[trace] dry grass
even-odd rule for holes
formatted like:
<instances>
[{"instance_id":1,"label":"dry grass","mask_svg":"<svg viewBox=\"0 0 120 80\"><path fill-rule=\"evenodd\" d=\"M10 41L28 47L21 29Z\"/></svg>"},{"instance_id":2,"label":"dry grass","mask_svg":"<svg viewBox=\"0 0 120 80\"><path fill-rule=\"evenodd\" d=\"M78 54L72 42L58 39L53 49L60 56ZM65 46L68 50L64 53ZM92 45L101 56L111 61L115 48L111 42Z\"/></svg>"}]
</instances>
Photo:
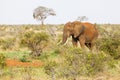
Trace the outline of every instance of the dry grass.
<instances>
[{"instance_id":1,"label":"dry grass","mask_svg":"<svg viewBox=\"0 0 120 80\"><path fill-rule=\"evenodd\" d=\"M28 48L24 47L22 47L19 45L19 41L21 37L24 33L29 31L33 31L37 33L41 32L45 32L45 31L50 34L50 39L51 39L49 43L50 45L44 50L48 52L46 53L52 53L50 52L56 48L55 44L60 41L62 40L62 31L63 25L46 25L47 27L51 27L48 29L52 29L53 27L53 31L52 32L46 29L46 27L42 27L38 25L0 25L0 39L3 38L5 39L10 38L15 38L15 44L13 48L14 49L7 49L7 52L8 57L9 51L11 55L12 53L10 52L17 51L21 52L27 50L28 52ZM0 70L0 80L50 80L50 78L49 76L45 74L43 67L11 67L9 66L4 69ZM111 69L105 68L105 72L97 74L96 76L84 77L86 76L79 76L78 75L77 80L120 80L120 61L118 60L119 63L116 66L118 67ZM99 38L107 38L112 37L113 39L116 35L118 39L119 37L120 39L120 25L114 24L99 24L97 27L100 35ZM59 56L50 57L49 59L51 59L51 58L57 62L62 61L59 54ZM67 44L69 46L71 46L71 38L69 38L69 40ZM0 44L0 48L1 52L2 52L6 51L6 50L1 49L2 44L1 46ZM65 80L67 79L60 78L56 80ZM12 56L15 57L15 54L9 57L11 58L12 58ZM63 50L62 55L64 52ZM56 35L51 35L54 34ZM20 54L19 56L21 56Z\"/></svg>"}]
</instances>

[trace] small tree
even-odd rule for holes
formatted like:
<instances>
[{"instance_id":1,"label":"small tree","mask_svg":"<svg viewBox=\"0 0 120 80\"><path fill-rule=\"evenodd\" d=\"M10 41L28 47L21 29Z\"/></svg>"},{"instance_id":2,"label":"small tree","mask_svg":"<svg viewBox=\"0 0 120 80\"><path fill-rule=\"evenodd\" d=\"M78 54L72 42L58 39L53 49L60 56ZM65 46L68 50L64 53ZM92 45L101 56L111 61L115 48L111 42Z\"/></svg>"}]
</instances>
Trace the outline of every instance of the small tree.
<instances>
[{"instance_id":1,"label":"small tree","mask_svg":"<svg viewBox=\"0 0 120 80\"><path fill-rule=\"evenodd\" d=\"M88 20L89 19L85 16L80 16L76 19L80 21Z\"/></svg>"},{"instance_id":2,"label":"small tree","mask_svg":"<svg viewBox=\"0 0 120 80\"><path fill-rule=\"evenodd\" d=\"M48 35L45 33L36 33L32 32L29 32L25 33L21 39L21 44L28 47L31 51L31 54L34 56L40 56L41 53L43 49L47 46L46 42L48 41Z\"/></svg>"},{"instance_id":3,"label":"small tree","mask_svg":"<svg viewBox=\"0 0 120 80\"><path fill-rule=\"evenodd\" d=\"M34 10L33 15L34 19L40 20L43 27L44 23L44 20L50 15L55 16L56 15L53 9L44 7L42 6L40 6Z\"/></svg>"}]
</instances>

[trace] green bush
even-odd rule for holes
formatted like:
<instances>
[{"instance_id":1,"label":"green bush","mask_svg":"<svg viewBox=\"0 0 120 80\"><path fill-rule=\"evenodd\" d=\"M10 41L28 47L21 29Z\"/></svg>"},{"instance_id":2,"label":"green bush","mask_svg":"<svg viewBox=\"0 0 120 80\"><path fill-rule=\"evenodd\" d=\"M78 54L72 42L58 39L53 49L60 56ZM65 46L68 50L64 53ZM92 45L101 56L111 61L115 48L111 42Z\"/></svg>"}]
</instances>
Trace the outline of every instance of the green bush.
<instances>
[{"instance_id":1,"label":"green bush","mask_svg":"<svg viewBox=\"0 0 120 80\"><path fill-rule=\"evenodd\" d=\"M0 53L0 68L4 68L6 65L6 57L2 54L4 53Z\"/></svg>"},{"instance_id":2,"label":"green bush","mask_svg":"<svg viewBox=\"0 0 120 80\"><path fill-rule=\"evenodd\" d=\"M44 67L45 71L45 73L51 77L53 79L51 80L55 80L56 75L56 71L58 64L54 61L50 61L46 62L46 63Z\"/></svg>"},{"instance_id":3,"label":"green bush","mask_svg":"<svg viewBox=\"0 0 120 80\"><path fill-rule=\"evenodd\" d=\"M35 33L31 31L32 32L26 32L21 39L21 40L20 44L27 47L31 50L31 54L34 56L40 56L40 54L41 54L43 49L47 46L47 42L49 37L47 34L42 32L43 33Z\"/></svg>"},{"instance_id":4,"label":"green bush","mask_svg":"<svg viewBox=\"0 0 120 80\"><path fill-rule=\"evenodd\" d=\"M30 62L27 58L26 54L25 56L24 54L19 60L22 62Z\"/></svg>"},{"instance_id":5,"label":"green bush","mask_svg":"<svg viewBox=\"0 0 120 80\"><path fill-rule=\"evenodd\" d=\"M111 58L110 57L108 63L107 61L108 67L109 69L116 68L116 64L118 64L118 61Z\"/></svg>"},{"instance_id":6,"label":"green bush","mask_svg":"<svg viewBox=\"0 0 120 80\"><path fill-rule=\"evenodd\" d=\"M8 49L12 49L14 45L15 41L15 38L7 38L5 39L0 39L0 44L2 48L2 49L7 50Z\"/></svg>"},{"instance_id":7,"label":"green bush","mask_svg":"<svg viewBox=\"0 0 120 80\"><path fill-rule=\"evenodd\" d=\"M46 61L47 63L44 67L47 74L51 76L54 76L58 78L66 78L68 80L76 80L77 76L93 76L99 73L104 71L105 67L108 66L111 68L115 67L115 63L116 64L114 60L113 59L112 57L107 54L106 54L103 52L102 51L97 53L87 52L84 51L79 48L74 48L63 46L64 47L59 47L58 49L56 48L54 52L57 54L60 53L64 53L60 55L62 56L59 56L60 60L61 61L55 61L53 60L52 62L47 59L49 61ZM64 50L63 52L60 50Z\"/></svg>"},{"instance_id":8,"label":"green bush","mask_svg":"<svg viewBox=\"0 0 120 80\"><path fill-rule=\"evenodd\" d=\"M94 75L98 73L103 71L105 65L108 65L106 64L108 60L109 55L108 57L105 53L102 52L98 53L85 52L81 50L78 48L70 48L67 50L63 52L65 52L63 56L61 57L64 57L65 60L61 63L59 64L60 66L58 68L58 73L57 73L59 77L66 77L67 79L68 80L76 80L76 77L79 76L89 76Z\"/></svg>"},{"instance_id":9,"label":"green bush","mask_svg":"<svg viewBox=\"0 0 120 80\"><path fill-rule=\"evenodd\" d=\"M54 60L55 58L58 59L61 52L60 49L56 49L58 48L54 49L51 49L53 50L43 52L39 58L39 59L44 61L47 62L47 60L52 60L50 59Z\"/></svg>"},{"instance_id":10,"label":"green bush","mask_svg":"<svg viewBox=\"0 0 120 80\"><path fill-rule=\"evenodd\" d=\"M101 51L105 51L104 52L110 55L115 59L119 59L120 57L120 52L119 54L120 50L120 47L119 49L120 45L120 39L118 38L101 38L103 39L99 39L96 43L97 48Z\"/></svg>"}]
</instances>

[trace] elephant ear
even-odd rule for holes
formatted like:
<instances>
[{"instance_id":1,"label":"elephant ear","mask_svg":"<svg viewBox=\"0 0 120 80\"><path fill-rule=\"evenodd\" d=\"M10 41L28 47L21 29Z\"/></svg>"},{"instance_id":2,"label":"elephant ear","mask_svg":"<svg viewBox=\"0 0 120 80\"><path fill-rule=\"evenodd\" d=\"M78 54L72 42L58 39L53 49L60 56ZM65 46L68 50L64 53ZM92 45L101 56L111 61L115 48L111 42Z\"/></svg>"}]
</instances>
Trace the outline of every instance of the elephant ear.
<instances>
[{"instance_id":1,"label":"elephant ear","mask_svg":"<svg viewBox=\"0 0 120 80\"><path fill-rule=\"evenodd\" d=\"M80 35L84 33L85 28L80 22L79 24L75 24L74 27L74 38L76 38L80 36Z\"/></svg>"}]
</instances>

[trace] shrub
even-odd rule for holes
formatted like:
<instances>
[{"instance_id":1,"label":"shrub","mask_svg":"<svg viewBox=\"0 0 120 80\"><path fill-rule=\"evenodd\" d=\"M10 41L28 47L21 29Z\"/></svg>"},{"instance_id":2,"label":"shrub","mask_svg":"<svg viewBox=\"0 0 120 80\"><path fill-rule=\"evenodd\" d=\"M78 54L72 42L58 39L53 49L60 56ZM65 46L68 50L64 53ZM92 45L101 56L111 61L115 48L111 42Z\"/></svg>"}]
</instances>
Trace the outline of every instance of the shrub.
<instances>
[{"instance_id":1,"label":"shrub","mask_svg":"<svg viewBox=\"0 0 120 80\"><path fill-rule=\"evenodd\" d=\"M0 53L0 68L4 68L6 65L6 57L2 54L4 53Z\"/></svg>"},{"instance_id":2,"label":"shrub","mask_svg":"<svg viewBox=\"0 0 120 80\"><path fill-rule=\"evenodd\" d=\"M63 53L60 57L60 61L56 62L58 61L52 61L52 62L48 59L46 66L45 64L45 69L46 73L52 76L54 76L58 78L66 78L68 80L76 80L77 76L89 76L93 75L92 76L98 73L103 71L105 66L108 65L111 67L115 66L113 65L115 64L111 65L110 62L114 63L112 62L114 62L109 55L105 54L104 52L100 52L96 53L88 52L83 51L79 48L70 48L69 46L69 48L65 46L62 47L61 46L59 50L59 48L54 50L56 51L54 52L58 53L62 53L61 52ZM61 51L61 49L65 51L64 52L64 53Z\"/></svg>"},{"instance_id":3,"label":"shrub","mask_svg":"<svg viewBox=\"0 0 120 80\"><path fill-rule=\"evenodd\" d=\"M20 41L21 45L23 45L27 47L31 50L31 54L34 56L40 56L41 53L43 49L47 46L48 36L47 34L42 32L42 33L26 32L21 39L21 43Z\"/></svg>"},{"instance_id":4,"label":"shrub","mask_svg":"<svg viewBox=\"0 0 120 80\"><path fill-rule=\"evenodd\" d=\"M56 69L58 64L54 61L48 61L45 65L44 67L45 71L45 73L51 77L53 79L51 80L55 80L56 74Z\"/></svg>"},{"instance_id":5,"label":"shrub","mask_svg":"<svg viewBox=\"0 0 120 80\"><path fill-rule=\"evenodd\" d=\"M120 57L120 52L119 54L120 50L119 48L120 46L120 39L118 38L101 38L103 39L99 39L96 43L97 47L100 51L104 51L106 53L110 55L115 59L119 59Z\"/></svg>"},{"instance_id":6,"label":"shrub","mask_svg":"<svg viewBox=\"0 0 120 80\"><path fill-rule=\"evenodd\" d=\"M67 79L68 80L76 80L76 77L80 75L86 76L87 74L87 76L94 75L98 73L103 71L105 64L108 60L107 59L108 56L104 53L100 52L101 53L97 53L85 52L83 51L78 48L71 48L67 50L63 56L65 59L63 62L64 63L60 63L58 76L61 77L66 77Z\"/></svg>"},{"instance_id":7,"label":"shrub","mask_svg":"<svg viewBox=\"0 0 120 80\"><path fill-rule=\"evenodd\" d=\"M15 41L15 38L8 38L4 39L0 39L0 43L2 46L1 45L2 49L7 50L8 49L12 49L14 45Z\"/></svg>"},{"instance_id":8,"label":"shrub","mask_svg":"<svg viewBox=\"0 0 120 80\"><path fill-rule=\"evenodd\" d=\"M27 58L26 54L25 56L24 54L19 60L22 62L30 62Z\"/></svg>"}]
</instances>

